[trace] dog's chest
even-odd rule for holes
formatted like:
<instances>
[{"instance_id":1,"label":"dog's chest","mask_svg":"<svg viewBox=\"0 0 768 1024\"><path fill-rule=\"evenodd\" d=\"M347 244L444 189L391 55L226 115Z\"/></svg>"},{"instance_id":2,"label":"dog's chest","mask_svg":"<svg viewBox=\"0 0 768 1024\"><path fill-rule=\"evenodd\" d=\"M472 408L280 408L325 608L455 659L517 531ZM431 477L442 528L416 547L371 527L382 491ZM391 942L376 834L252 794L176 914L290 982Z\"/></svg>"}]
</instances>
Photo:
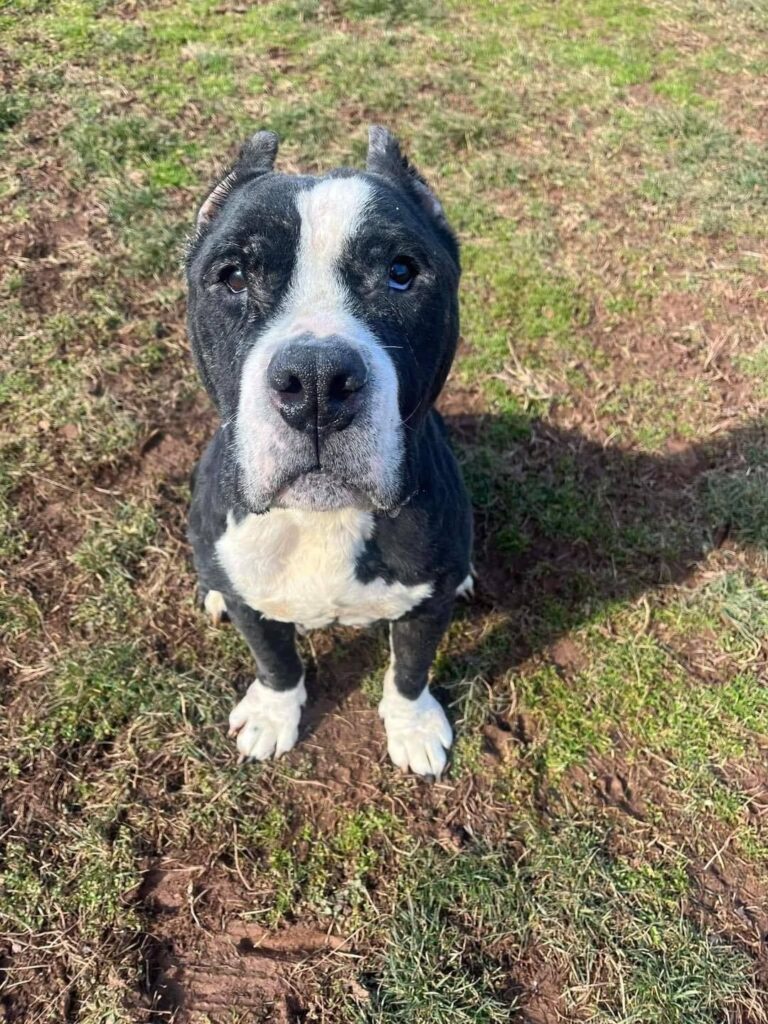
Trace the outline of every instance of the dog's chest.
<instances>
[{"instance_id":1,"label":"dog's chest","mask_svg":"<svg viewBox=\"0 0 768 1024\"><path fill-rule=\"evenodd\" d=\"M397 619L432 594L432 584L423 583L410 586L378 578L365 583L357 579L355 570L359 558L373 531L373 516L369 513L349 509L325 512L309 512L287 509L271 511L264 515L248 515L238 523L230 513L226 530L216 543L218 560L241 599L270 619L295 623L306 628L320 627L335 622L348 625L365 625L380 619Z\"/></svg>"}]
</instances>

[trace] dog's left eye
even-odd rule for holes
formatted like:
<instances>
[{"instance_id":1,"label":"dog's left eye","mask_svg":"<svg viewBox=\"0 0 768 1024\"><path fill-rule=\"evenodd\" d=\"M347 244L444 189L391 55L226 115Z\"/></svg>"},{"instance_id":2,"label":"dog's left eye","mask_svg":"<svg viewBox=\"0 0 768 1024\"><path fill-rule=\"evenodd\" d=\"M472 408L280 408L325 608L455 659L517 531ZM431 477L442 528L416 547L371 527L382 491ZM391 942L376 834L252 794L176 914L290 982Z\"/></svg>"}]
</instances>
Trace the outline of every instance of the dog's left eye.
<instances>
[{"instance_id":1,"label":"dog's left eye","mask_svg":"<svg viewBox=\"0 0 768 1024\"><path fill-rule=\"evenodd\" d=\"M238 267L225 267L220 275L220 280L224 283L230 291L236 294L241 293L246 289L247 285L246 279L242 270Z\"/></svg>"},{"instance_id":2,"label":"dog's left eye","mask_svg":"<svg viewBox=\"0 0 768 1024\"><path fill-rule=\"evenodd\" d=\"M404 291L410 288L416 276L417 271L413 262L406 257L399 257L392 262L389 268L389 287L395 290Z\"/></svg>"}]
</instances>

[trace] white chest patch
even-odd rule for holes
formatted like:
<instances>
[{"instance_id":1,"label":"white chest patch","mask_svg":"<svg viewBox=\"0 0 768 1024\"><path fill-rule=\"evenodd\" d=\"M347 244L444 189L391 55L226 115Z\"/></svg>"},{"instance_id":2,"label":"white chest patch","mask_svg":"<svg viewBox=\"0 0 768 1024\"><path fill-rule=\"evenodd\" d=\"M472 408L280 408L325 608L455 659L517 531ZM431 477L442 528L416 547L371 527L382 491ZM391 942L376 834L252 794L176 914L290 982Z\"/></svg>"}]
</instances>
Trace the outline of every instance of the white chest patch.
<instances>
[{"instance_id":1,"label":"white chest patch","mask_svg":"<svg viewBox=\"0 0 768 1024\"><path fill-rule=\"evenodd\" d=\"M366 625L381 619L397 619L432 594L432 583L409 585L377 579L364 584L354 576L356 563L373 531L373 514L352 509L312 512L296 509L274 509L263 515L248 515L238 523L230 512L227 528L216 544L218 560L241 599L270 619L291 622L306 628L320 627L336 622L347 625Z\"/></svg>"}]
</instances>

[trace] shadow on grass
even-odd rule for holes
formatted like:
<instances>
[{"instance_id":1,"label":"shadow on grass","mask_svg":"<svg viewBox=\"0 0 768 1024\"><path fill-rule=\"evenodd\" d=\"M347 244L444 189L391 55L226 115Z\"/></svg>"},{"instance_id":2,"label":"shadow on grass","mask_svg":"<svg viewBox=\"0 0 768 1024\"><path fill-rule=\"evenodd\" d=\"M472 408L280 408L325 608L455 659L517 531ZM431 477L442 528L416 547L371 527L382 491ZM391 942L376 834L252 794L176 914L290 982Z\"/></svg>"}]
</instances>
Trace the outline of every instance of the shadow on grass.
<instances>
[{"instance_id":1,"label":"shadow on grass","mask_svg":"<svg viewBox=\"0 0 768 1024\"><path fill-rule=\"evenodd\" d=\"M710 551L725 544L765 551L768 547L768 423L761 421L740 427L712 441L683 445L665 454L649 454L597 443L578 433L520 416L456 416L447 420L474 503L479 594L469 618L495 611L505 613L505 626L485 634L479 647L465 655L486 678L511 668L528 656L552 644L564 633L590 620L609 604L635 598L656 587L689 579Z\"/></svg>"}]
</instances>

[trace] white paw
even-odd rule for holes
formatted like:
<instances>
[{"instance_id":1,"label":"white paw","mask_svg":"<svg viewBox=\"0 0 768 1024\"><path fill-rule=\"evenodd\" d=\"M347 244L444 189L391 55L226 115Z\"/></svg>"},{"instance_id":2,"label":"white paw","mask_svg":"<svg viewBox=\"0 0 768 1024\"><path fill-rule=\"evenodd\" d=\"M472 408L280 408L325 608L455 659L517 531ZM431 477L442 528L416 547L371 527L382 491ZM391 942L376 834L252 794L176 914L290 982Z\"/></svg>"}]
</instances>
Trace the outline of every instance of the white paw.
<instances>
[{"instance_id":1,"label":"white paw","mask_svg":"<svg viewBox=\"0 0 768 1024\"><path fill-rule=\"evenodd\" d=\"M303 676L295 688L287 691L277 691L270 688L257 679L251 684L242 700L238 703L229 716L230 736L237 736L237 746L241 760L249 759L264 760L280 756L291 749L297 741L302 707L307 699Z\"/></svg>"},{"instance_id":2,"label":"white paw","mask_svg":"<svg viewBox=\"0 0 768 1024\"><path fill-rule=\"evenodd\" d=\"M227 612L225 601L221 592L214 590L210 590L205 594L204 605L204 609L209 616L213 625L220 625L224 619Z\"/></svg>"},{"instance_id":3,"label":"white paw","mask_svg":"<svg viewBox=\"0 0 768 1024\"><path fill-rule=\"evenodd\" d=\"M379 705L379 713L384 721L387 736L389 757L403 771L410 770L420 775L430 775L439 779L447 764L447 753L452 743L453 736L451 727L443 708L426 688L415 701L402 696L385 683L384 696Z\"/></svg>"}]
</instances>

